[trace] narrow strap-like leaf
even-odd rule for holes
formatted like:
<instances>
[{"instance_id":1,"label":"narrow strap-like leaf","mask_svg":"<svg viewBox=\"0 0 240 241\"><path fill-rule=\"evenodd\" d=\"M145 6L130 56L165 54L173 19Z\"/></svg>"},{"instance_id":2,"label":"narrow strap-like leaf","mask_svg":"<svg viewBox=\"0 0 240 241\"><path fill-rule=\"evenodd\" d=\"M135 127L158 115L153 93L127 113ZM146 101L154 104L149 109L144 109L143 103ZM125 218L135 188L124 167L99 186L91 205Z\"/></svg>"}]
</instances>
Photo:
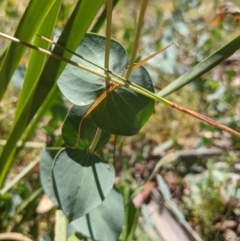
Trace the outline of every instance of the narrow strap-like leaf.
<instances>
[{"instance_id":1,"label":"narrow strap-like leaf","mask_svg":"<svg viewBox=\"0 0 240 241\"><path fill-rule=\"evenodd\" d=\"M236 51L240 48L240 35L234 39L218 50L210 56L205 59L175 80L160 91L156 94L160 97L164 97L168 95L181 88L187 84L193 81L198 79L198 78L229 57Z\"/></svg>"},{"instance_id":2,"label":"narrow strap-like leaf","mask_svg":"<svg viewBox=\"0 0 240 241\"><path fill-rule=\"evenodd\" d=\"M20 22L16 31L15 36L16 37L23 40L27 42L31 41L36 31L44 20L46 16L56 0L43 0L39 1L31 0ZM23 55L26 49L26 47L15 43L11 43L7 52L5 56L3 64L0 73L0 100L1 100L6 90L10 80L13 74L17 67L19 62Z\"/></svg>"},{"instance_id":3,"label":"narrow strap-like leaf","mask_svg":"<svg viewBox=\"0 0 240 241\"><path fill-rule=\"evenodd\" d=\"M28 117L28 122L30 122L39 109L43 104L43 103L53 87L58 76L66 65L66 63L60 63L60 61L49 57L38 83L35 93L34 97L34 101L31 110L31 114L29 115L29 108L23 108L15 125L11 132L7 142L2 153L0 161L0 168L1 172L0 181L0 187L2 186L6 176L14 160L13 156L16 146L17 141L20 139L24 131L23 129L18 129L21 124L22 120L25 120L26 116ZM71 49L75 49L86 32L93 20L97 12L101 6L104 0L87 1L89 0L80 0L76 6L74 11L65 27L63 32L59 39L59 44L67 47ZM63 55L63 50L56 49L53 51L61 56ZM69 53L65 53L64 56L68 58L72 55Z\"/></svg>"}]
</instances>

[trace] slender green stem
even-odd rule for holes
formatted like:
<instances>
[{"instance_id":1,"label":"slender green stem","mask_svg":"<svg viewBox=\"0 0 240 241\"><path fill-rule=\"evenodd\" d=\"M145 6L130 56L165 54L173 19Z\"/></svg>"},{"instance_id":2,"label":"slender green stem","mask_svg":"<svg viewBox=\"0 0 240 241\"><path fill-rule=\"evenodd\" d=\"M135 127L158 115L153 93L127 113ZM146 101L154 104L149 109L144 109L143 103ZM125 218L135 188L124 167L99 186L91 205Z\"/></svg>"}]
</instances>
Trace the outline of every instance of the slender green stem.
<instances>
[{"instance_id":1,"label":"slender green stem","mask_svg":"<svg viewBox=\"0 0 240 241\"><path fill-rule=\"evenodd\" d=\"M60 56L42 48L38 47L26 42L20 40L16 38L0 32L0 36L1 36L14 42L18 43L35 50L57 59L65 62L74 66L82 69L100 77L104 79L106 79L107 76L104 74L89 68L76 62ZM120 79L111 78L110 76L110 80L116 84L127 87L132 83L125 78L113 73L105 68L98 66L93 63L96 66L104 70L109 71L107 72L115 76ZM90 61L84 58L87 62L91 62ZM144 88L140 88L143 89L144 91ZM83 58L82 55L81 58Z\"/></svg>"},{"instance_id":2,"label":"slender green stem","mask_svg":"<svg viewBox=\"0 0 240 241\"><path fill-rule=\"evenodd\" d=\"M116 135L114 136L113 151L113 164L115 170L116 168L117 158L116 153L117 149L117 145L118 135Z\"/></svg>"},{"instance_id":3,"label":"slender green stem","mask_svg":"<svg viewBox=\"0 0 240 241\"><path fill-rule=\"evenodd\" d=\"M108 69L98 65L78 54L77 54L70 50L65 48L53 41L46 38L42 36L38 36L45 40L57 46L62 49L64 49L69 52L80 58L93 65L101 69L118 78L118 79L113 78L109 77L112 82L121 86L124 86L135 91L136 92L146 96L152 99L157 100L161 99L162 102L170 104L171 103L163 98L159 97L158 97L153 93L138 85L132 82L121 76L114 73ZM59 59L84 70L91 72L91 73L103 78L106 79L107 77L106 75L93 70L86 67L82 65L68 59L64 58L58 56L58 60ZM44 53L55 58L55 56L49 51L44 50ZM41 48L39 48L35 50L37 50L41 52ZM8 36L10 40L10 38L12 36ZM33 46L35 47L34 49L38 47ZM1 32L0 35L1 37Z\"/></svg>"},{"instance_id":4,"label":"slender green stem","mask_svg":"<svg viewBox=\"0 0 240 241\"><path fill-rule=\"evenodd\" d=\"M184 107L172 102L167 100L164 98L160 97L153 93L149 91L144 89L140 86L137 85L133 83L130 83L132 84L128 86L128 88L138 93L148 97L155 100L163 103L173 108L185 113L198 119L202 121L218 128L231 134L235 136L240 137L240 133L232 129L213 120L199 113L188 109Z\"/></svg>"},{"instance_id":5,"label":"slender green stem","mask_svg":"<svg viewBox=\"0 0 240 241\"><path fill-rule=\"evenodd\" d=\"M98 127L94 137L93 142L92 142L90 147L89 148L89 152L92 153L93 153L96 147L101 135L102 131L103 130L99 128Z\"/></svg>"},{"instance_id":6,"label":"slender green stem","mask_svg":"<svg viewBox=\"0 0 240 241\"><path fill-rule=\"evenodd\" d=\"M87 67L76 62L60 56L40 47L38 47L24 41L22 41L16 38L0 32L0 36L10 40L14 42L18 43L35 50L45 54L61 61L63 61L77 67L89 72L103 78L106 78L106 75L104 74L102 74Z\"/></svg>"},{"instance_id":7,"label":"slender green stem","mask_svg":"<svg viewBox=\"0 0 240 241\"><path fill-rule=\"evenodd\" d=\"M21 203L19 207L18 205L16 212L15 210L15 216L16 216L25 209L26 211L26 206L27 208L30 204L32 202L41 196L43 192L42 188L41 187L36 190L32 192L31 192L30 196Z\"/></svg>"},{"instance_id":8,"label":"slender green stem","mask_svg":"<svg viewBox=\"0 0 240 241\"><path fill-rule=\"evenodd\" d=\"M106 36L105 53L105 59L104 66L106 70L105 71L106 76L107 76L105 80L106 86L106 90L107 92L110 85L110 81L109 74L107 70L109 69L109 63L110 51L111 39L111 35L112 17L112 4L113 6L112 0L106 0L107 2L107 19Z\"/></svg>"},{"instance_id":9,"label":"slender green stem","mask_svg":"<svg viewBox=\"0 0 240 241\"><path fill-rule=\"evenodd\" d=\"M0 189L0 195L2 195L6 193L8 191L21 179L36 165L38 164L40 159L38 157L37 159L30 163L19 173L8 183L7 184L1 191Z\"/></svg>"},{"instance_id":10,"label":"slender green stem","mask_svg":"<svg viewBox=\"0 0 240 241\"><path fill-rule=\"evenodd\" d=\"M106 78L105 79L106 90L108 93L108 91L110 84L109 67L110 48L111 42L111 35L112 17L112 9L113 5L112 0L106 0L107 4L107 21L106 34L105 53L104 66ZM92 142L90 147L89 148L89 152L92 153L93 153L101 136L102 130L99 128L98 127L94 137L93 142Z\"/></svg>"},{"instance_id":11,"label":"slender green stem","mask_svg":"<svg viewBox=\"0 0 240 241\"><path fill-rule=\"evenodd\" d=\"M139 41L141 33L143 22L144 17L147 6L148 0L142 0L141 8L139 17L138 21L136 34L134 42L133 49L130 60L128 69L125 75L126 79L128 79L132 71L136 57L137 52L139 43Z\"/></svg>"},{"instance_id":12,"label":"slender green stem","mask_svg":"<svg viewBox=\"0 0 240 241\"><path fill-rule=\"evenodd\" d=\"M41 149L45 147L46 145L46 143L40 142L22 141L18 141L17 143L17 147L19 147L23 146L29 148L34 148L39 149L37 148ZM0 146L2 146L6 145L7 141L8 140L0 140Z\"/></svg>"},{"instance_id":13,"label":"slender green stem","mask_svg":"<svg viewBox=\"0 0 240 241\"><path fill-rule=\"evenodd\" d=\"M123 86L134 91L147 97L163 103L168 105L169 106L194 117L214 126L227 132L238 137L240 137L240 133L217 122L196 112L187 109L183 107L165 99L153 93L134 83L133 83L127 79L122 77L117 79L109 77L112 82L120 86L120 87ZM63 57L61 57L51 52L36 46L30 44L13 37L2 33L0 33L0 37L1 36L15 42L19 43L28 47L46 54L59 60L64 61L72 65L82 69L98 76L104 79L106 79L106 75L93 70L85 66L73 61Z\"/></svg>"},{"instance_id":14,"label":"slender green stem","mask_svg":"<svg viewBox=\"0 0 240 241\"><path fill-rule=\"evenodd\" d=\"M55 230L55 234L54 241L67 241L67 219L64 213L60 210L56 210L56 217Z\"/></svg>"},{"instance_id":15,"label":"slender green stem","mask_svg":"<svg viewBox=\"0 0 240 241\"><path fill-rule=\"evenodd\" d=\"M114 73L106 68L103 67L96 64L82 56L73 52L73 51L66 49L57 43L42 36L39 36L43 39L59 47L60 48L64 49L69 52L80 58L93 65L101 69L118 78L118 79L113 78L109 77L112 82L121 86L124 86L136 92L146 96L152 99L157 100L162 99L160 100L164 103L169 103L167 104L171 103L163 98L159 97L158 97L153 93L138 85L132 82L121 76ZM106 75L93 70L86 67L78 63L68 59L61 57L57 56L57 59L59 59L68 63L74 66L90 72L96 75L105 79L108 77ZM51 54L53 53L52 52L44 50L44 52L42 50L42 49L35 46L33 46L35 50L42 52L48 55L53 57L56 58L56 56ZM12 36L8 36L8 40L9 38L11 41ZM19 39L18 43L19 41L22 43ZM30 47L31 49L31 46L27 46ZM1 32L0 35L1 37Z\"/></svg>"},{"instance_id":16,"label":"slender green stem","mask_svg":"<svg viewBox=\"0 0 240 241\"><path fill-rule=\"evenodd\" d=\"M46 41L51 43L52 44L53 44L58 47L58 48L63 49L68 52L74 55L91 64L96 67L97 67L105 72L107 72L107 73L112 75L121 80L125 81L127 80L123 77L117 74L106 68L104 68L104 67L97 64L96 64L83 56L78 54L73 51L66 48L51 40L43 36L38 35L38 36ZM63 61L65 61L64 59ZM71 64L70 62L69 64Z\"/></svg>"},{"instance_id":17,"label":"slender green stem","mask_svg":"<svg viewBox=\"0 0 240 241\"><path fill-rule=\"evenodd\" d=\"M236 52L240 47L239 42L240 44L240 35L238 35L238 36L219 49L217 50L205 59L190 69L178 78L166 86L160 91L157 94L158 96L165 97L167 96L191 82L198 79L201 76L228 58Z\"/></svg>"},{"instance_id":18,"label":"slender green stem","mask_svg":"<svg viewBox=\"0 0 240 241\"><path fill-rule=\"evenodd\" d=\"M96 23L92 28L90 31L95 33L99 32L99 31L106 19L106 14L107 16L106 11L107 11L106 8L108 7L105 7L105 8L102 12ZM120 0L113 0L113 7L111 8L115 8L115 7Z\"/></svg>"}]
</instances>

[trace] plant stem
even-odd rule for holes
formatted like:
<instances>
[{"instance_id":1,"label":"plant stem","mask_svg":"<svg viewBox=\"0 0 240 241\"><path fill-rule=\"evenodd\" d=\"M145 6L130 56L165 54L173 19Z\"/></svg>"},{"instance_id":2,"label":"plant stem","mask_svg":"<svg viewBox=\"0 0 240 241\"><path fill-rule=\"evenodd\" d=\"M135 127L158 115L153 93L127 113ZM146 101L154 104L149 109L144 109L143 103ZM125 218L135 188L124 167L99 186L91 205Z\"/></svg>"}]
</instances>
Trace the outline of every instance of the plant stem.
<instances>
[{"instance_id":1,"label":"plant stem","mask_svg":"<svg viewBox=\"0 0 240 241\"><path fill-rule=\"evenodd\" d=\"M18 141L17 143L17 147L19 147L23 146L29 148L35 148L39 149L37 148L41 149L45 147L46 145L46 143L40 142L35 142L27 141L29 142ZM2 146L6 145L7 141L8 140L0 140L0 146Z\"/></svg>"},{"instance_id":2,"label":"plant stem","mask_svg":"<svg viewBox=\"0 0 240 241\"><path fill-rule=\"evenodd\" d=\"M27 47L45 54L61 61L63 61L74 66L82 69L96 75L105 79L106 77L106 75L93 70L87 67L76 62L60 56L40 47L38 47L24 41L22 41L16 38L6 34L0 32L0 36L10 40L17 43L21 44Z\"/></svg>"},{"instance_id":3,"label":"plant stem","mask_svg":"<svg viewBox=\"0 0 240 241\"><path fill-rule=\"evenodd\" d=\"M173 45L174 44L178 44L175 42L173 42L169 44L165 47L152 54L147 57L143 59L139 62L134 65L132 69L132 72L139 68L139 67L143 65L148 61L157 55L163 52Z\"/></svg>"},{"instance_id":4,"label":"plant stem","mask_svg":"<svg viewBox=\"0 0 240 241\"><path fill-rule=\"evenodd\" d=\"M101 135L102 131L103 130L99 128L98 127L94 137L93 142L92 142L90 147L89 148L89 152L92 153L93 153L96 147Z\"/></svg>"},{"instance_id":5,"label":"plant stem","mask_svg":"<svg viewBox=\"0 0 240 241\"><path fill-rule=\"evenodd\" d=\"M197 112L191 110L172 102L160 97L153 93L144 89L144 94L141 86L139 89L139 86L134 84L135 83L130 83L132 84L128 86L128 88L136 92L144 95L152 99L154 99L157 101L159 101L173 108L192 116L202 121L218 128L231 134L240 138L240 133L232 129L213 120Z\"/></svg>"},{"instance_id":6,"label":"plant stem","mask_svg":"<svg viewBox=\"0 0 240 241\"><path fill-rule=\"evenodd\" d=\"M141 8L139 17L138 21L136 34L134 42L133 49L130 60L128 69L125 75L126 79L128 79L132 71L136 57L137 52L139 43L139 41L141 33L143 22L144 17L147 6L148 0L142 0Z\"/></svg>"},{"instance_id":7,"label":"plant stem","mask_svg":"<svg viewBox=\"0 0 240 241\"><path fill-rule=\"evenodd\" d=\"M120 79L121 80L125 81L127 80L123 77L115 73L108 69L104 68L104 67L97 64L91 61L83 56L76 53L75 52L60 45L58 43L51 40L43 36L38 35L39 37L48 42L49 42L54 45L61 49L63 49L68 52L74 55L91 64L96 67L97 67L105 72L106 72ZM62 61L64 61L75 66L79 68L81 68L80 66L76 66L77 63L75 62L76 64L69 63L68 61L64 60ZM99 74L95 73L93 73L97 75ZM1 37L1 32L0 35ZM53 55L52 57L54 57Z\"/></svg>"},{"instance_id":8,"label":"plant stem","mask_svg":"<svg viewBox=\"0 0 240 241\"><path fill-rule=\"evenodd\" d=\"M240 133L230 128L218 123L215 121L205 116L181 106L174 103L163 98L159 96L130 81L126 78L120 77L122 78L117 79L109 77L111 81L117 85L125 87L154 100L159 101L169 106L194 117L214 126L227 132L238 137L240 137ZM64 61L72 65L82 69L98 76L104 79L106 79L106 75L93 70L85 66L73 61L63 57L61 57L51 52L36 46L30 44L13 37L2 33L0 31L0 36L1 36L15 42L19 43L35 50L46 54L59 60ZM111 74L111 71L107 72Z\"/></svg>"},{"instance_id":9,"label":"plant stem","mask_svg":"<svg viewBox=\"0 0 240 241\"><path fill-rule=\"evenodd\" d=\"M55 234L54 241L67 241L67 229L66 231L67 225L67 219L63 212L60 210L56 210L56 217L55 230Z\"/></svg>"},{"instance_id":10,"label":"plant stem","mask_svg":"<svg viewBox=\"0 0 240 241\"><path fill-rule=\"evenodd\" d=\"M41 196L43 192L42 188L41 187L31 193L30 196L21 203L16 210L15 213L16 216L28 206L32 202Z\"/></svg>"},{"instance_id":11,"label":"plant stem","mask_svg":"<svg viewBox=\"0 0 240 241\"><path fill-rule=\"evenodd\" d=\"M105 73L107 77L105 79L106 89L107 93L110 85L110 79L109 74L107 70L109 69L109 63L110 51L111 39L111 35L112 17L112 0L106 0L107 2L107 19L106 36L105 53L105 59L104 66L106 70L105 69Z\"/></svg>"},{"instance_id":12,"label":"plant stem","mask_svg":"<svg viewBox=\"0 0 240 241\"><path fill-rule=\"evenodd\" d=\"M4 194L10 189L22 178L36 165L39 163L40 159L38 157L37 159L28 164L25 168L12 179L1 191L0 189L0 195L3 195Z\"/></svg>"}]
</instances>

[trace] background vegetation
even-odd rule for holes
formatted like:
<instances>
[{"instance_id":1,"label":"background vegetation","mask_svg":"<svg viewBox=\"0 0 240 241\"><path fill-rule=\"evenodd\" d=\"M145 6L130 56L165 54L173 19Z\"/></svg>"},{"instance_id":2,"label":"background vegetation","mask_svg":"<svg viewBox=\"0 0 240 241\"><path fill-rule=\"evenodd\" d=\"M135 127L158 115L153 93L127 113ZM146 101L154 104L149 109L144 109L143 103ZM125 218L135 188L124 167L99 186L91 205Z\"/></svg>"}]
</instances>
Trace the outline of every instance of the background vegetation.
<instances>
[{"instance_id":1,"label":"background vegetation","mask_svg":"<svg viewBox=\"0 0 240 241\"><path fill-rule=\"evenodd\" d=\"M169 204L173 201L177 204L179 211L174 212L181 221L182 214L196 232L205 240L224 240L231 236L237 239L240 234L239 215L240 208L239 199L239 158L240 140L173 109L158 103L155 107L155 111L149 121L136 136L127 138L113 137L104 150L104 154L113 162L116 168L118 186L123 189L129 189L131 193L144 181L148 179L162 156L171 153L178 155L177 160L171 161L171 157L157 172L165 181L171 196L167 195L163 185L156 177L152 179L153 184L148 187L150 191L155 187L162 192L164 202ZM146 66L154 82L156 89L160 89L168 84L190 68L198 63L239 34L239 22L230 14L217 25L213 26L211 22L220 6L226 2L222 1L188 0L164 1L150 0L147 9L139 47L138 58L140 60L162 48L173 41L177 43L148 62ZM210 117L240 132L240 55L237 51L233 56L200 78L169 96L170 100ZM36 165L7 192L2 195L0 201L0 233L13 232L25 234L34 240L54 231L54 207L44 195L41 188L38 166ZM31 138L21 150L5 182L7 184L30 163L38 160L43 146L54 147L63 143L61 135L61 126L70 105L59 93L36 128ZM22 59L0 104L0 152L8 137L13 122L25 68L28 62L29 50ZM139 10L139 0L126 1L122 0L115 7L113 17L112 37L122 43L130 54L133 47L133 42ZM21 17L29 1L1 0L0 5L0 31L13 35ZM60 9L60 13L57 23L59 31L64 27L77 1L64 0ZM143 234L148 228L145 214L145 222L141 219L133 240L141 240ZM144 206L141 202L149 202L151 196L147 194L139 204L142 208L142 217L144 217ZM9 44L7 40L0 39L2 54ZM155 236L149 230L145 239L154 240ZM99 33L104 35L106 27L104 23ZM56 38L60 35L58 29L54 29ZM153 230L157 230L155 222ZM233 1L238 6L238 0Z\"/></svg>"}]
</instances>

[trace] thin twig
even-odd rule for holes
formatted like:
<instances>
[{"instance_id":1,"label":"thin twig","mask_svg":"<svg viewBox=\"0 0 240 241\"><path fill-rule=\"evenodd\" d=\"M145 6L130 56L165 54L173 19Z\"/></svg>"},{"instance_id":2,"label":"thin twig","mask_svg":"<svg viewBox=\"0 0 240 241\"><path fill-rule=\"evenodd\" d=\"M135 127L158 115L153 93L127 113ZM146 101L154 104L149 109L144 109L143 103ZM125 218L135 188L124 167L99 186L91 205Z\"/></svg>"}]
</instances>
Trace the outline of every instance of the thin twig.
<instances>
[{"instance_id":1,"label":"thin twig","mask_svg":"<svg viewBox=\"0 0 240 241\"><path fill-rule=\"evenodd\" d=\"M2 195L4 194L9 190L21 179L35 166L39 163L40 159L41 158L37 158L37 159L28 164L23 170L19 173L5 186L4 187L1 191L0 189L0 194Z\"/></svg>"},{"instance_id":2,"label":"thin twig","mask_svg":"<svg viewBox=\"0 0 240 241\"><path fill-rule=\"evenodd\" d=\"M139 17L137 27L135 38L133 46L133 48L129 64L128 69L125 75L126 79L128 79L132 71L136 57L138 48L139 42L140 37L143 24L143 21L145 13L147 6L148 0L142 0L142 2Z\"/></svg>"},{"instance_id":3,"label":"thin twig","mask_svg":"<svg viewBox=\"0 0 240 241\"><path fill-rule=\"evenodd\" d=\"M109 61L110 53L111 39L111 35L112 17L112 0L106 0L107 4L107 18L106 35L105 52L105 59L104 66L106 70L110 69L109 68ZM110 79L108 71L106 71L105 72L106 76L105 81L106 87L106 91L108 94L108 90L110 85Z\"/></svg>"},{"instance_id":4,"label":"thin twig","mask_svg":"<svg viewBox=\"0 0 240 241\"><path fill-rule=\"evenodd\" d=\"M40 149L45 147L46 145L46 143L40 142L33 142L27 141L29 142L24 142L24 145L22 141L18 141L17 143L17 147L19 147L23 145L24 147L31 148L38 148ZM8 140L0 140L0 146L2 146L6 145L7 141Z\"/></svg>"},{"instance_id":5,"label":"thin twig","mask_svg":"<svg viewBox=\"0 0 240 241\"><path fill-rule=\"evenodd\" d=\"M139 62L133 66L132 71L132 72L141 66L154 57L160 53L164 52L166 50L174 44L176 42L173 42L167 45L167 46L162 49L161 49L147 57Z\"/></svg>"},{"instance_id":6,"label":"thin twig","mask_svg":"<svg viewBox=\"0 0 240 241\"><path fill-rule=\"evenodd\" d=\"M118 85L120 86L118 87L124 86L127 88L147 97L163 103L169 106L194 117L225 131L229 133L238 137L240 137L240 133L213 120L198 113L176 104L164 98L160 97L155 94L136 84L130 81L126 78L125 77L125 81L122 80L123 76L121 79L117 79L109 77L112 79L110 79L114 84L114 88ZM85 66L73 61L63 57L57 55L51 52L36 46L30 44L20 40L14 37L4 34L0 32L0 36L1 36L10 40L21 44L38 51L46 54L57 59L68 63L72 65L82 69L98 76L104 79L106 78L106 75L99 72L93 70Z\"/></svg>"}]
</instances>

